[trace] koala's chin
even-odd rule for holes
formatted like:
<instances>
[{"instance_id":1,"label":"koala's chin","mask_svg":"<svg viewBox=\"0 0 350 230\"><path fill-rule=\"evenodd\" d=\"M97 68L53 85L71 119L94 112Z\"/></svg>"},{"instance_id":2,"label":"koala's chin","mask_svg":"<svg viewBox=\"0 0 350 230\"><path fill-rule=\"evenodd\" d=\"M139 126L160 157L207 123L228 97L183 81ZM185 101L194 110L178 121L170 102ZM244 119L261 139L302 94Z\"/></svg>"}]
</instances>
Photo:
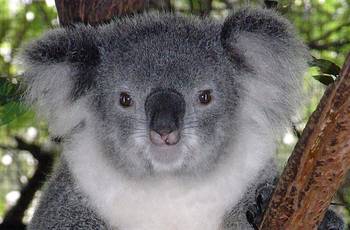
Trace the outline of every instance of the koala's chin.
<instances>
[{"instance_id":1,"label":"koala's chin","mask_svg":"<svg viewBox=\"0 0 350 230\"><path fill-rule=\"evenodd\" d=\"M146 154L147 159L149 160L153 167L154 171L159 172L164 172L175 171L180 169L184 166L183 165L185 158L185 154L183 150L182 143L178 143L174 145L167 145L157 146L153 144L150 145L149 150Z\"/></svg>"}]
</instances>

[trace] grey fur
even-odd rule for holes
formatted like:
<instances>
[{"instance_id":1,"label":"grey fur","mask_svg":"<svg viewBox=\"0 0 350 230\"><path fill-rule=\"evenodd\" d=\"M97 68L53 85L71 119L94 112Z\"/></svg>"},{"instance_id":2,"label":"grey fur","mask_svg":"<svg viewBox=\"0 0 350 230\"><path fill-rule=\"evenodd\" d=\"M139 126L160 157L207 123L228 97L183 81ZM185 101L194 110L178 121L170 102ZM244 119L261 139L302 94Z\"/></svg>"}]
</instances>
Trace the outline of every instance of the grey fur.
<instances>
[{"instance_id":1,"label":"grey fur","mask_svg":"<svg viewBox=\"0 0 350 230\"><path fill-rule=\"evenodd\" d=\"M246 8L236 12L223 23L194 17L162 14L142 15L118 20L96 28L80 25L67 29L56 29L47 33L44 37L28 46L23 52L22 59L26 67L25 80L29 87L27 95L28 102L36 106L40 114L47 118L52 134L66 136L63 165L57 170L43 196L29 229L105 229L119 226L119 217L123 227L133 223L138 214L125 218L113 205L107 209L115 197L113 188L129 186L118 181L138 181L135 186L139 189L150 189L150 206L157 197L166 199L152 190L170 178L186 188L195 189L213 177L228 183L229 188L243 191L235 193L236 199L223 198L233 210L217 210L227 213L225 221L221 221L225 229L251 229L245 218L245 206L254 200L255 185L263 180L272 180L276 170L264 170L273 159L274 139L285 127L299 102L302 76L309 58L308 49L296 38L292 25L272 11ZM173 155L178 154L178 161L167 165L158 164L152 154L158 150L148 144L148 118L145 113L145 100L150 93L159 88L172 90L181 96L186 103L182 131L182 141L171 150ZM127 90L135 101L132 107L126 109L118 105L119 94ZM208 106L198 105L198 91L211 89L213 100ZM101 201L97 194L98 189L110 191L111 201ZM225 174L219 174L226 169L233 172L242 173L231 178ZM145 211L135 210L146 218L150 214L145 205ZM85 126L76 131L75 127L83 122ZM221 197L220 192L216 191L214 199ZM133 208L125 206L125 214ZM106 172L116 174L115 179ZM101 167L100 162L108 162ZM225 190L221 194L227 198ZM178 190L174 186L174 195ZM161 207L157 211L163 214ZM177 226L189 226L181 223ZM153 184L153 180L161 182Z\"/></svg>"},{"instance_id":2,"label":"grey fur","mask_svg":"<svg viewBox=\"0 0 350 230\"><path fill-rule=\"evenodd\" d=\"M49 229L52 230L74 229L78 230L92 229L107 230L108 228L104 222L91 210L93 210L89 205L86 197L82 195L77 186L75 185L67 167L66 162L62 158L62 163L57 167L55 174L51 179L41 199L46 202L40 202L39 206L36 211L35 216L32 220L28 229L39 230Z\"/></svg>"}]
</instances>

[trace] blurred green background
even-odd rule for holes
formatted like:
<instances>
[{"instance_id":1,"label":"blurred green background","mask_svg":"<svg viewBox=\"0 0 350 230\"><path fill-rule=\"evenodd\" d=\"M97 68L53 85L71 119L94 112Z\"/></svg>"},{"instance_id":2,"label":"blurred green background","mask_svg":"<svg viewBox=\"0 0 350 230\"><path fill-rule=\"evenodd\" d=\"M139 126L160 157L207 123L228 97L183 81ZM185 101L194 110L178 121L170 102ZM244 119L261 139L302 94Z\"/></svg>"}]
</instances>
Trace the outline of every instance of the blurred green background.
<instances>
[{"instance_id":1,"label":"blurred green background","mask_svg":"<svg viewBox=\"0 0 350 230\"><path fill-rule=\"evenodd\" d=\"M58 26L57 14L54 0L0 0L0 223L5 219L17 216L18 221L29 222L37 200L40 195L40 187L52 167L52 163L59 153L60 147L59 140L48 137L46 122L35 118L35 114L20 103L21 98L20 94L21 90L20 80L21 70L16 64L16 54L19 48L29 41L38 37L47 30ZM279 0L278 10L288 18L295 25L300 36L310 48L314 57L331 61L341 67L350 48L350 0ZM325 88L324 83L331 81L335 76L327 74L315 80L314 76L320 74L320 70L314 66L305 77L305 99L299 112L293 119L294 126L291 126L281 138L279 148L277 152L280 169L284 165L294 145L308 118L315 108ZM175 11L187 14L207 15L220 19L228 15L230 11L243 5L262 5L262 1L218 0L163 0ZM335 202L343 204L334 207L340 210L349 222L350 208L350 193L346 186L339 191ZM334 68L323 72L334 73ZM22 200L15 206L22 194ZM203 7L210 2L210 7ZM26 209L29 203L31 208Z\"/></svg>"}]
</instances>

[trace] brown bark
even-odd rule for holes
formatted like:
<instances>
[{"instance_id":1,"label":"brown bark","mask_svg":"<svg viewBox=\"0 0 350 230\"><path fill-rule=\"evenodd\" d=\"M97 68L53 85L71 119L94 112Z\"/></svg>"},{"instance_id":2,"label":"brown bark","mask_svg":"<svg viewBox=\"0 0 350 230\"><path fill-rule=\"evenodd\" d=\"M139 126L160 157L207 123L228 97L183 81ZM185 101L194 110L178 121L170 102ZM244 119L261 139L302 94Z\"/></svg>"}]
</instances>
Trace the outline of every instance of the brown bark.
<instances>
[{"instance_id":1,"label":"brown bark","mask_svg":"<svg viewBox=\"0 0 350 230\"><path fill-rule=\"evenodd\" d=\"M115 17L119 17L129 15L142 12L151 8L156 9L162 11L172 11L172 6L170 0L55 0L59 18L60 23L62 26L66 26L71 25L75 23L82 23L86 24L95 25L102 24L108 22Z\"/></svg>"},{"instance_id":2,"label":"brown bark","mask_svg":"<svg viewBox=\"0 0 350 230\"><path fill-rule=\"evenodd\" d=\"M350 54L349 54L341 72L339 79L333 84L328 87L321 101L316 110L310 118L303 133L296 146L282 174L260 227L261 230L273 229L316 229L329 205L333 196L345 178L345 176L350 167Z\"/></svg>"},{"instance_id":3,"label":"brown bark","mask_svg":"<svg viewBox=\"0 0 350 230\"><path fill-rule=\"evenodd\" d=\"M120 16L137 12L142 11L146 8L148 8L148 1L144 0L55 0L58 13L59 19L61 25L66 26L71 24L80 22L93 25L99 24L110 21L113 17Z\"/></svg>"}]
</instances>

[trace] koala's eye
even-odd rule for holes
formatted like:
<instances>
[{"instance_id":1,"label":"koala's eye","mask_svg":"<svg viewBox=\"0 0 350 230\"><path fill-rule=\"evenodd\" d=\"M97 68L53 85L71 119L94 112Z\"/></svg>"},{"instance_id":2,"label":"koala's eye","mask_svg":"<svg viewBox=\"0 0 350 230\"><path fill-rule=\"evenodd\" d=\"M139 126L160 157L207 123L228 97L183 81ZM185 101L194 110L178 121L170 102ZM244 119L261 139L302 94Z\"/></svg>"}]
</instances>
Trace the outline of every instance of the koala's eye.
<instances>
[{"instance_id":1,"label":"koala's eye","mask_svg":"<svg viewBox=\"0 0 350 230\"><path fill-rule=\"evenodd\" d=\"M204 90L200 92L199 97L199 102L204 105L206 105L210 103L212 99L211 92L211 90Z\"/></svg>"},{"instance_id":2,"label":"koala's eye","mask_svg":"<svg viewBox=\"0 0 350 230\"><path fill-rule=\"evenodd\" d=\"M119 101L120 105L124 107L128 107L132 105L133 102L131 97L128 93L124 92L123 91L120 95Z\"/></svg>"}]
</instances>

